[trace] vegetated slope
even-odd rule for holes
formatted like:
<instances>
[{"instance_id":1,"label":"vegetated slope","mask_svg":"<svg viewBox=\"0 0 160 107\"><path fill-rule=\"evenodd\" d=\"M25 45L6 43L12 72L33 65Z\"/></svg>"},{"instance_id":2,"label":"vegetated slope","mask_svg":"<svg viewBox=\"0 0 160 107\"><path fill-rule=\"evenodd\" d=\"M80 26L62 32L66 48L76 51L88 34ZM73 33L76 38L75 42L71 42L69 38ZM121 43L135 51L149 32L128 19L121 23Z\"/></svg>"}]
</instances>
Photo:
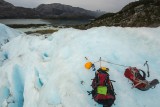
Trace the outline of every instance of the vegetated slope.
<instances>
[{"instance_id":1,"label":"vegetated slope","mask_svg":"<svg viewBox=\"0 0 160 107\"><path fill-rule=\"evenodd\" d=\"M108 13L101 16L90 23L85 25L79 26L78 27L82 29L85 29L97 26L114 26L131 27L156 27L160 26L160 0L138 0L140 1L132 2L130 3L123 8L122 9L122 10L116 13Z\"/></svg>"}]
</instances>

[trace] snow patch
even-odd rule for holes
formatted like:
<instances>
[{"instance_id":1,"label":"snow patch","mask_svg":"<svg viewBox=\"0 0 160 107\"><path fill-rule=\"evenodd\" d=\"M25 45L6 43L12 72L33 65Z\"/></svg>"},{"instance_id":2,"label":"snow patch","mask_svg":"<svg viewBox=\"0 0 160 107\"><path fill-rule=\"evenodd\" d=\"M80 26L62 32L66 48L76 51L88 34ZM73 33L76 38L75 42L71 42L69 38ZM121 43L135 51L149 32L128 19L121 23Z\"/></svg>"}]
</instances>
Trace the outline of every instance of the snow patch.
<instances>
[{"instance_id":1,"label":"snow patch","mask_svg":"<svg viewBox=\"0 0 160 107\"><path fill-rule=\"evenodd\" d=\"M148 80L156 79L160 80L159 64L160 59L159 55L160 51L160 27L156 28L132 28L110 27L97 27L86 30L79 30L71 28L67 29L62 29L46 38L43 36L31 36L27 35L19 36L14 38L6 44L3 45L0 52L0 59L1 64L0 69L0 107L10 106L11 107L44 107L102 107L102 105L97 104L87 92L87 91L91 91L91 79L93 79L95 75L94 71L85 69L84 65L86 61L84 57L88 57L90 61L95 62L101 57L105 60L112 62L129 66L135 66L141 69L145 70L147 69L143 65L146 60L148 61L150 66L151 76ZM117 93L114 107L159 107L159 102L160 94L159 85L154 89L143 92L136 89L132 89L130 84L123 74L126 68L105 63L101 65L110 68L109 74L111 79L117 81L113 83L116 94ZM0 27L3 30L0 30L1 34L8 35L2 27ZM97 70L99 67L99 63L95 64ZM14 35L13 31L10 35Z\"/></svg>"}]
</instances>

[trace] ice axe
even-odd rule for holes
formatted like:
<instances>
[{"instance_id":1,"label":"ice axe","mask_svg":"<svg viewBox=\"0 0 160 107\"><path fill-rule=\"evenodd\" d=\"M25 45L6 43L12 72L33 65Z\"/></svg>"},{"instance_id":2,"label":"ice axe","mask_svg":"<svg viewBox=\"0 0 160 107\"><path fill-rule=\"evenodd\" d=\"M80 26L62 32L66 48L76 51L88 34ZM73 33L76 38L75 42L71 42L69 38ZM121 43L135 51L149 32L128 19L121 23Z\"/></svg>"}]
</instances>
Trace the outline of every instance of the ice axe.
<instances>
[{"instance_id":1,"label":"ice axe","mask_svg":"<svg viewBox=\"0 0 160 107\"><path fill-rule=\"evenodd\" d=\"M100 62L100 68L101 66L101 60L102 62L101 58L101 56L99 60Z\"/></svg>"},{"instance_id":2,"label":"ice axe","mask_svg":"<svg viewBox=\"0 0 160 107\"><path fill-rule=\"evenodd\" d=\"M89 58L85 57L86 60L89 60L87 59Z\"/></svg>"},{"instance_id":3,"label":"ice axe","mask_svg":"<svg viewBox=\"0 0 160 107\"><path fill-rule=\"evenodd\" d=\"M147 72L148 76L146 77L149 77L150 76L149 69L148 61L147 60L144 64L144 66L147 65Z\"/></svg>"}]
</instances>

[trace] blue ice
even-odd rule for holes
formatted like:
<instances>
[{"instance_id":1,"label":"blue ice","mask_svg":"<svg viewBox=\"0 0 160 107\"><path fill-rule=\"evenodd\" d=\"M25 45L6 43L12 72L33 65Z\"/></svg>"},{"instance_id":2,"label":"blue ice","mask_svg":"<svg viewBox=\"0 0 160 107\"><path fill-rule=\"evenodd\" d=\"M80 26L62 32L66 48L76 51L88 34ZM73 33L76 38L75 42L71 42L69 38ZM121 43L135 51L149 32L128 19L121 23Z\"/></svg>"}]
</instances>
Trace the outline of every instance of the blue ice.
<instances>
[{"instance_id":1,"label":"blue ice","mask_svg":"<svg viewBox=\"0 0 160 107\"><path fill-rule=\"evenodd\" d=\"M4 87L0 88L0 105L1 103L2 104L4 100L8 98L10 93L9 89L7 87ZM1 107L1 105L0 106Z\"/></svg>"},{"instance_id":2,"label":"blue ice","mask_svg":"<svg viewBox=\"0 0 160 107\"><path fill-rule=\"evenodd\" d=\"M36 86L39 90L43 85L43 82L39 76L39 72L35 67L35 73L37 78L36 81Z\"/></svg>"},{"instance_id":3,"label":"blue ice","mask_svg":"<svg viewBox=\"0 0 160 107\"><path fill-rule=\"evenodd\" d=\"M13 72L12 77L14 86L13 95L15 98L16 102L15 103L15 107L23 107L24 98L23 97L24 87L24 83L22 73L21 75L22 70L21 70L19 65L15 65L13 68Z\"/></svg>"},{"instance_id":4,"label":"blue ice","mask_svg":"<svg viewBox=\"0 0 160 107\"><path fill-rule=\"evenodd\" d=\"M3 52L4 61L5 60L9 58L9 56L7 52Z\"/></svg>"}]
</instances>

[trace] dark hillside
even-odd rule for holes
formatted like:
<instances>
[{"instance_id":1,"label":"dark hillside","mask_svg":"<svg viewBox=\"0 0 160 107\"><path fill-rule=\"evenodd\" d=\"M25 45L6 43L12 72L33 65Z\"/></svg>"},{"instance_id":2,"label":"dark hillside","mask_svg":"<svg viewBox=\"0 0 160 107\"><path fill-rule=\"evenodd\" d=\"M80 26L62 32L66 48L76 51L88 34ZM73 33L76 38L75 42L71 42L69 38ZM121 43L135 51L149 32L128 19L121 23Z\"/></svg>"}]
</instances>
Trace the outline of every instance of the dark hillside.
<instances>
[{"instance_id":1,"label":"dark hillside","mask_svg":"<svg viewBox=\"0 0 160 107\"><path fill-rule=\"evenodd\" d=\"M160 0L141 0L139 1L138 1L130 3L123 8L122 9L122 10L116 13L108 13L101 16L90 23L86 25L83 25L76 27L82 29L92 28L90 27L107 26L114 26L131 27L156 27L160 26Z\"/></svg>"}]
</instances>

